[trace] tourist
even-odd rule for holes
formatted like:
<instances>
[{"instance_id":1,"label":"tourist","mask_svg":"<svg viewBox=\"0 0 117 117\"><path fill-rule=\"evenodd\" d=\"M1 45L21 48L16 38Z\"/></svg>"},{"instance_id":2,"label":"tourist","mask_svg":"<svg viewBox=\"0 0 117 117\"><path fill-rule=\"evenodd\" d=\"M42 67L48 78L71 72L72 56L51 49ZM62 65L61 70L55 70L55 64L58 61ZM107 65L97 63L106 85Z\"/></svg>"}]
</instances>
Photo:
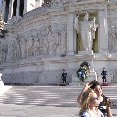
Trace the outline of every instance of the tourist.
<instances>
[{"instance_id":1,"label":"tourist","mask_svg":"<svg viewBox=\"0 0 117 117\"><path fill-rule=\"evenodd\" d=\"M81 106L82 96L86 91L90 90L94 90L94 91L97 95L98 96L98 100L100 101L99 107L98 107L103 113L105 117L107 114L107 117L112 117L111 108L110 110L110 106L111 102L110 104L110 99L103 95L102 90L102 89L99 82L94 80L94 81L91 82L86 84L85 86L78 97L77 100Z\"/></svg>"},{"instance_id":2,"label":"tourist","mask_svg":"<svg viewBox=\"0 0 117 117\"><path fill-rule=\"evenodd\" d=\"M86 92L82 95L83 97L83 98L80 112L79 113L80 116L83 117L104 117L103 113L95 106L98 106L100 102L98 99L98 97L96 93L92 90L91 90Z\"/></svg>"}]
</instances>

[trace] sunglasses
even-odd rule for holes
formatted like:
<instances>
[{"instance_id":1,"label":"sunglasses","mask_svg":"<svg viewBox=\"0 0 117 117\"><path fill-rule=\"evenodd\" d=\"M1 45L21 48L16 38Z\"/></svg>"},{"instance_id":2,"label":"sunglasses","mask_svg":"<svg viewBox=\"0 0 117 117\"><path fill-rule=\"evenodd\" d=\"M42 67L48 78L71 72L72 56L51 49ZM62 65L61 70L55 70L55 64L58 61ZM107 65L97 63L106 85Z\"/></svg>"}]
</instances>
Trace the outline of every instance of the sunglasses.
<instances>
[{"instance_id":1,"label":"sunglasses","mask_svg":"<svg viewBox=\"0 0 117 117\"><path fill-rule=\"evenodd\" d=\"M92 96L91 101L94 100L98 100L98 97L93 97Z\"/></svg>"}]
</instances>

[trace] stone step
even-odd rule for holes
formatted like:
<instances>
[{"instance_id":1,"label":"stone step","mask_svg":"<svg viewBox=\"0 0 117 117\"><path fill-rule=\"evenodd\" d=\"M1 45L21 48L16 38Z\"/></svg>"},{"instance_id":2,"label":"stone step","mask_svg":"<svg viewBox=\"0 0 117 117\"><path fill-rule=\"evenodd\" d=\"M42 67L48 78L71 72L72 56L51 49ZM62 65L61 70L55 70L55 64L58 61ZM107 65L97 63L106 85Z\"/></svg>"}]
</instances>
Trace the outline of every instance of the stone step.
<instances>
[{"instance_id":1,"label":"stone step","mask_svg":"<svg viewBox=\"0 0 117 117\"><path fill-rule=\"evenodd\" d=\"M81 91L83 87L84 86L12 86L12 88L5 93L5 94L0 97L0 103L9 104L32 105L49 106L79 106L76 100L77 100L77 97ZM117 108L117 86L105 86L104 88L103 86L103 91L106 96L111 98L112 100L112 108Z\"/></svg>"}]
</instances>

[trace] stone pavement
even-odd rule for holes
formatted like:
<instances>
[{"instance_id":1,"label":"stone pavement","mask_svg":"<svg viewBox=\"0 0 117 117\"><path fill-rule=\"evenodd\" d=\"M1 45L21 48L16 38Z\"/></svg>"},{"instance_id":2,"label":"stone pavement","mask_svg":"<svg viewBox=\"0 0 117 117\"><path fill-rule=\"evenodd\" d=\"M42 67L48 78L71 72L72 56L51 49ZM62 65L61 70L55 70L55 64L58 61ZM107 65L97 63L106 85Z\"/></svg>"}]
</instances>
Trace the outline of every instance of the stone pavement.
<instances>
[{"instance_id":1,"label":"stone pavement","mask_svg":"<svg viewBox=\"0 0 117 117\"><path fill-rule=\"evenodd\" d=\"M0 117L78 117L79 108L77 103L76 100L79 93L81 92L82 86L14 86L9 90L6 93L0 97ZM103 87L103 91L105 95L109 97L115 101L117 101L117 86L112 86L108 87ZM113 117L117 117L117 106L114 106L116 107L112 109Z\"/></svg>"},{"instance_id":2,"label":"stone pavement","mask_svg":"<svg viewBox=\"0 0 117 117\"><path fill-rule=\"evenodd\" d=\"M7 104L0 104L0 117L78 117L79 108L77 107L62 107L48 106L44 106L28 105L23 105ZM112 109L113 117L117 117L117 111L116 109Z\"/></svg>"},{"instance_id":3,"label":"stone pavement","mask_svg":"<svg viewBox=\"0 0 117 117\"><path fill-rule=\"evenodd\" d=\"M30 105L45 106L68 107L77 107L78 105L77 101L77 97L81 91L83 87L81 86L11 86L13 87L4 94L5 95L0 96L0 103L5 104L9 104L26 105ZM103 93L112 100L112 107L113 109L117 109L117 86L108 86L104 87L103 88Z\"/></svg>"}]
</instances>

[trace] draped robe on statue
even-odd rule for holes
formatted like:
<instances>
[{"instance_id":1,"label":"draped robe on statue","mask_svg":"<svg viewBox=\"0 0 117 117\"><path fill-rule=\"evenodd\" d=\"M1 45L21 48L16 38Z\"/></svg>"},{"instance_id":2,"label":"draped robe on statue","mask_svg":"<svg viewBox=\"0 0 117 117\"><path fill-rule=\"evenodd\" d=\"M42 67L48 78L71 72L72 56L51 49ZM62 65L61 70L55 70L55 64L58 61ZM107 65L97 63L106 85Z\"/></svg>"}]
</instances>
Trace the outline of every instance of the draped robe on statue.
<instances>
[{"instance_id":1,"label":"draped robe on statue","mask_svg":"<svg viewBox=\"0 0 117 117\"><path fill-rule=\"evenodd\" d=\"M94 38L95 40L95 33L97 26L95 23L95 16L93 20L94 21L88 21L88 13L86 13L85 17L84 15L84 20L79 22L79 21L78 17L75 18L75 22L74 27L76 29L77 33L80 32L81 34L82 42L84 50L89 50L87 51L92 50L93 40Z\"/></svg>"}]
</instances>

